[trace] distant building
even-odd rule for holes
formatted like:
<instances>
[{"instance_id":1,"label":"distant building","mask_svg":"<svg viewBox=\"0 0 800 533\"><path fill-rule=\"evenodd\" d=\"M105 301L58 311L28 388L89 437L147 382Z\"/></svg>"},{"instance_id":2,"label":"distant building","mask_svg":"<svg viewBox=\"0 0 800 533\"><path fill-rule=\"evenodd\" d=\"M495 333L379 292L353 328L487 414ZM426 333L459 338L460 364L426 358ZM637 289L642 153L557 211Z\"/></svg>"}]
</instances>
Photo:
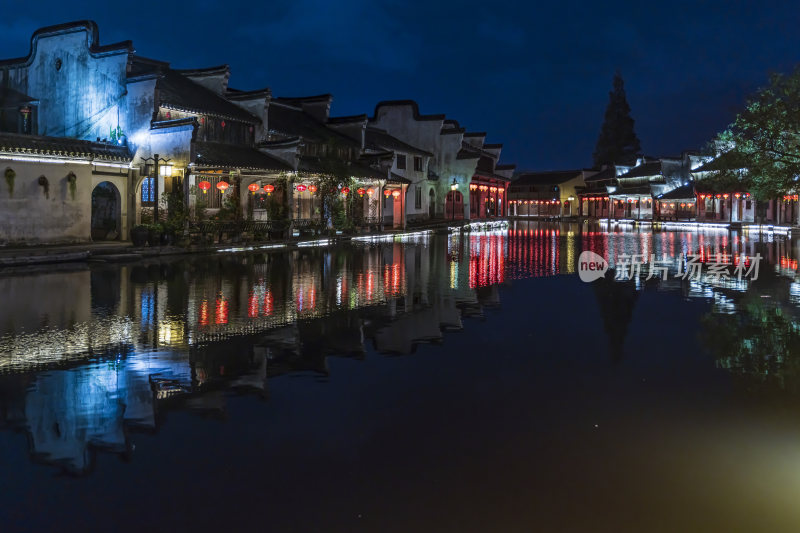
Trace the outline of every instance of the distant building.
<instances>
[{"instance_id":1,"label":"distant building","mask_svg":"<svg viewBox=\"0 0 800 533\"><path fill-rule=\"evenodd\" d=\"M560 218L579 216L579 195L584 189L586 180L597 172L589 170L568 170L566 171L531 172L520 173L509 186L508 198L510 205L510 216L525 217Z\"/></svg>"}]
</instances>

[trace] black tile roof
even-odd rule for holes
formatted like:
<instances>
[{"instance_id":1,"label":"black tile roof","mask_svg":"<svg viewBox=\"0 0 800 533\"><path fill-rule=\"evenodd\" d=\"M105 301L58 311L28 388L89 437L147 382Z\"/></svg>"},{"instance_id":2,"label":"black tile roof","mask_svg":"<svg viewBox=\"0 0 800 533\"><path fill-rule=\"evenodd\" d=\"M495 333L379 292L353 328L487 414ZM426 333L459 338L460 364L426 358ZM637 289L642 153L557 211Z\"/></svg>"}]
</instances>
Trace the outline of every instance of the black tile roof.
<instances>
[{"instance_id":1,"label":"black tile roof","mask_svg":"<svg viewBox=\"0 0 800 533\"><path fill-rule=\"evenodd\" d=\"M695 199L695 194L694 184L680 186L658 197L659 200L672 200Z\"/></svg>"},{"instance_id":2,"label":"black tile roof","mask_svg":"<svg viewBox=\"0 0 800 533\"><path fill-rule=\"evenodd\" d=\"M634 185L626 187L617 187L614 191L609 193L611 196L628 195L652 195L652 190L649 184L642 184L640 185Z\"/></svg>"},{"instance_id":3,"label":"black tile roof","mask_svg":"<svg viewBox=\"0 0 800 533\"><path fill-rule=\"evenodd\" d=\"M641 165L632 168L626 173L619 176L619 179L644 177L660 175L662 171L662 165L661 161L653 161L649 162L646 162Z\"/></svg>"},{"instance_id":4,"label":"black tile roof","mask_svg":"<svg viewBox=\"0 0 800 533\"><path fill-rule=\"evenodd\" d=\"M591 182L609 181L616 178L616 172L613 166L608 168L604 169L597 173L590 176L586 177L584 181L588 183Z\"/></svg>"},{"instance_id":5,"label":"black tile roof","mask_svg":"<svg viewBox=\"0 0 800 533\"><path fill-rule=\"evenodd\" d=\"M388 150L426 156L432 156L431 153L406 143L389 134L386 130L381 129L369 126L365 129L365 146L372 149L379 149Z\"/></svg>"},{"instance_id":6,"label":"black tile roof","mask_svg":"<svg viewBox=\"0 0 800 533\"><path fill-rule=\"evenodd\" d=\"M17 107L29 103L38 101L37 99L29 96L21 92L9 87L2 87L0 90L0 107L3 108Z\"/></svg>"},{"instance_id":7,"label":"black tile roof","mask_svg":"<svg viewBox=\"0 0 800 533\"><path fill-rule=\"evenodd\" d=\"M346 171L349 176L371 179L387 179L387 172L382 172L371 167L363 163L353 162L346 164ZM330 171L330 167L324 163L324 161L314 157L301 157L298 167L298 171L317 174L326 174ZM337 161L336 166L342 163Z\"/></svg>"},{"instance_id":8,"label":"black tile roof","mask_svg":"<svg viewBox=\"0 0 800 533\"><path fill-rule=\"evenodd\" d=\"M461 148L457 154L456 159L461 160L469 159L473 159L477 160L481 158L481 154L472 150Z\"/></svg>"},{"instance_id":9,"label":"black tile roof","mask_svg":"<svg viewBox=\"0 0 800 533\"><path fill-rule=\"evenodd\" d=\"M0 152L12 153L23 155L50 157L66 157L125 162L132 161L132 155L126 146L122 146L83 140L61 137L47 137L6 133L0 133Z\"/></svg>"},{"instance_id":10,"label":"black tile roof","mask_svg":"<svg viewBox=\"0 0 800 533\"><path fill-rule=\"evenodd\" d=\"M171 69L166 69L162 73L157 83L157 87L160 105L194 113L206 114L222 118L226 118L252 124L261 122L258 118L210 90Z\"/></svg>"},{"instance_id":11,"label":"black tile roof","mask_svg":"<svg viewBox=\"0 0 800 533\"><path fill-rule=\"evenodd\" d=\"M581 171L577 170L569 171L557 171L535 172L528 172L519 174L517 178L512 182L514 186L519 185L537 185L560 184L581 176Z\"/></svg>"},{"instance_id":12,"label":"black tile roof","mask_svg":"<svg viewBox=\"0 0 800 533\"><path fill-rule=\"evenodd\" d=\"M285 105L273 101L268 107L268 125L270 132L275 131L287 136L300 137L308 141L324 143L329 142L339 142L349 146L354 146L360 148L360 143L318 121L304 111L293 106Z\"/></svg>"},{"instance_id":13,"label":"black tile roof","mask_svg":"<svg viewBox=\"0 0 800 533\"><path fill-rule=\"evenodd\" d=\"M255 148L247 146L209 142L195 141L194 145L195 151L195 163L200 166L205 166L231 168L238 168L279 171L293 171L293 167Z\"/></svg>"},{"instance_id":14,"label":"black tile roof","mask_svg":"<svg viewBox=\"0 0 800 533\"><path fill-rule=\"evenodd\" d=\"M693 172L719 171L724 170L734 170L746 168L746 164L739 155L731 152L727 152L722 154L714 159L691 171Z\"/></svg>"}]
</instances>

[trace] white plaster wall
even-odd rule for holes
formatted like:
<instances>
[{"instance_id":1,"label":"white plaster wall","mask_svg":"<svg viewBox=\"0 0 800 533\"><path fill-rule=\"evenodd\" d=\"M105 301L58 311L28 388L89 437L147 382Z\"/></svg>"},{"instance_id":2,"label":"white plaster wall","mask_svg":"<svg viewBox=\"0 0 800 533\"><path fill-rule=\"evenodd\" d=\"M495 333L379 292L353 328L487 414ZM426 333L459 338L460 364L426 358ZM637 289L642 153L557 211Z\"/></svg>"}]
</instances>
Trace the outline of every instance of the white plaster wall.
<instances>
[{"instance_id":1,"label":"white plaster wall","mask_svg":"<svg viewBox=\"0 0 800 533\"><path fill-rule=\"evenodd\" d=\"M0 177L0 242L5 243L25 242L26 244L88 241L90 237L91 213L91 195L93 184L90 165L67 163L36 163L0 159L0 176L4 176L6 168L12 168L16 174L12 197L4 177ZM77 180L74 200L69 191L67 177L70 172L75 173ZM38 184L38 180L43 174L49 182L49 198L45 196L43 188Z\"/></svg>"},{"instance_id":2,"label":"white plaster wall","mask_svg":"<svg viewBox=\"0 0 800 533\"><path fill-rule=\"evenodd\" d=\"M39 36L34 42L33 56L28 64L17 67L8 67L9 85L38 100L38 131L39 135L71 137L83 139L108 138L111 129L119 124L125 132L128 128L126 121L126 72L128 55L126 50L102 55L95 55L89 52L90 32L83 26L64 33ZM62 60L60 69L55 68L57 60Z\"/></svg>"}]
</instances>

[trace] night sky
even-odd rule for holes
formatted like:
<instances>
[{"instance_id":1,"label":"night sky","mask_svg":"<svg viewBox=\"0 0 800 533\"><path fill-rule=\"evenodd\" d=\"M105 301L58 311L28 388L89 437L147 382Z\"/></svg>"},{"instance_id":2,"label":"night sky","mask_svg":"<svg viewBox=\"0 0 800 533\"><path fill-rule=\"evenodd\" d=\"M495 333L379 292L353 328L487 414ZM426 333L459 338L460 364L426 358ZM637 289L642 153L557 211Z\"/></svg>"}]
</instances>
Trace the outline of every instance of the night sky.
<instances>
[{"instance_id":1,"label":"night sky","mask_svg":"<svg viewBox=\"0 0 800 533\"><path fill-rule=\"evenodd\" d=\"M790 70L800 59L800 2L551 2L546 5L460 0L385 2L362 0L345 1L287 0L275 2L250 2L239 0L152 1L85 3L37 0L35 11L25 2L4 2L0 36L2 58L27 55L31 33L40 26L88 18L99 23L101 44L130 39L140 55L171 62L175 68L195 68L227 63L232 66L231 88L251 89L269 86L278 97L333 93L332 116L372 113L376 102L387 99L416 99L423 113L445 113L471 131L488 131L487 142L504 142L503 161L534 170L589 166L615 69L622 72L643 150L650 156L678 155L682 150L698 148L731 120L749 93L765 83L769 72Z\"/></svg>"}]
</instances>

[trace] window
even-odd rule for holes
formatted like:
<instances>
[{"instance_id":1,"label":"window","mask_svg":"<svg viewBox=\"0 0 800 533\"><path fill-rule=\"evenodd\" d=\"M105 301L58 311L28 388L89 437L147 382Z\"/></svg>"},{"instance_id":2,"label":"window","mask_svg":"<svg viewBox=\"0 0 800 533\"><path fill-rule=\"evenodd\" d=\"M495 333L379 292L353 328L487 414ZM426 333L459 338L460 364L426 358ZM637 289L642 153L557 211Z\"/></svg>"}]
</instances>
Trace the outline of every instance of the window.
<instances>
[{"instance_id":1,"label":"window","mask_svg":"<svg viewBox=\"0 0 800 533\"><path fill-rule=\"evenodd\" d=\"M423 170L423 160L421 156L415 156L414 159L414 170L420 172L424 171Z\"/></svg>"},{"instance_id":2,"label":"window","mask_svg":"<svg viewBox=\"0 0 800 533\"><path fill-rule=\"evenodd\" d=\"M750 200L747 200L745 203L745 208L749 210L750 208L751 210L752 205Z\"/></svg>"},{"instance_id":3,"label":"window","mask_svg":"<svg viewBox=\"0 0 800 533\"><path fill-rule=\"evenodd\" d=\"M150 206L154 205L155 201L155 177L145 177L142 183L141 194L141 204L144 206Z\"/></svg>"},{"instance_id":4,"label":"window","mask_svg":"<svg viewBox=\"0 0 800 533\"><path fill-rule=\"evenodd\" d=\"M163 177L167 177L172 176L173 169L173 165L159 165L159 175Z\"/></svg>"},{"instance_id":5,"label":"window","mask_svg":"<svg viewBox=\"0 0 800 533\"><path fill-rule=\"evenodd\" d=\"M417 209L421 209L422 205L422 188L418 185L416 186L415 187L415 208Z\"/></svg>"},{"instance_id":6,"label":"window","mask_svg":"<svg viewBox=\"0 0 800 533\"><path fill-rule=\"evenodd\" d=\"M397 154L397 158L396 167L398 169L406 169L406 155L402 154Z\"/></svg>"}]
</instances>

